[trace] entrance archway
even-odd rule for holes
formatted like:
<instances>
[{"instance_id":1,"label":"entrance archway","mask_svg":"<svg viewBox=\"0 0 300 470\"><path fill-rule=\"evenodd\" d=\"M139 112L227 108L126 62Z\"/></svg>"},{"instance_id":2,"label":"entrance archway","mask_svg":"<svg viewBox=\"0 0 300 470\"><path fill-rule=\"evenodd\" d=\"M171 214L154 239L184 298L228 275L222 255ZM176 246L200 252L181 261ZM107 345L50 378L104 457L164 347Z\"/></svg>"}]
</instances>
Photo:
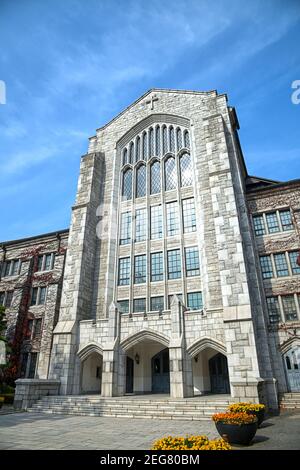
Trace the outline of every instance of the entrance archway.
<instances>
[{"instance_id":1,"label":"entrance archway","mask_svg":"<svg viewBox=\"0 0 300 470\"><path fill-rule=\"evenodd\" d=\"M81 393L87 394L89 393L93 393L101 394L102 377L103 357L103 351L101 346L95 343L89 343L79 350L77 354L80 359L81 363L81 372L80 387Z\"/></svg>"},{"instance_id":2,"label":"entrance archway","mask_svg":"<svg viewBox=\"0 0 300 470\"><path fill-rule=\"evenodd\" d=\"M168 348L166 348L159 352L159 353L152 357L151 361L152 377L152 393L170 393L170 379L169 356L169 352Z\"/></svg>"},{"instance_id":3,"label":"entrance archway","mask_svg":"<svg viewBox=\"0 0 300 470\"><path fill-rule=\"evenodd\" d=\"M284 361L287 378L290 393L291 392L300 392L300 346L294 346L285 353L283 357Z\"/></svg>"},{"instance_id":4,"label":"entrance archway","mask_svg":"<svg viewBox=\"0 0 300 470\"><path fill-rule=\"evenodd\" d=\"M210 375L211 393L222 394L230 393L229 378L228 371L227 358L222 353L218 353L209 360L209 373Z\"/></svg>"}]
</instances>

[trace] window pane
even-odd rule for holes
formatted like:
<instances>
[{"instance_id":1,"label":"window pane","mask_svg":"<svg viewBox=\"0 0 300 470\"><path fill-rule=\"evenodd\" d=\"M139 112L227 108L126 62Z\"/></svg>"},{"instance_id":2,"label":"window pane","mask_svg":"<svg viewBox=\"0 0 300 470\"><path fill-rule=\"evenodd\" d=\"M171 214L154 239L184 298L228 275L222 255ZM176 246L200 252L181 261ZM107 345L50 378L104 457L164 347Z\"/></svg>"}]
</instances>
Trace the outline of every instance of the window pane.
<instances>
[{"instance_id":1,"label":"window pane","mask_svg":"<svg viewBox=\"0 0 300 470\"><path fill-rule=\"evenodd\" d=\"M192 168L191 161L191 157L189 154L185 153L180 158L180 162L181 182L181 187L190 186L192 186L193 182Z\"/></svg>"},{"instance_id":2,"label":"window pane","mask_svg":"<svg viewBox=\"0 0 300 470\"><path fill-rule=\"evenodd\" d=\"M271 278L273 277L273 269L272 267L271 256L269 255L265 256L260 256L260 263L261 267L262 275L264 279Z\"/></svg>"},{"instance_id":3,"label":"window pane","mask_svg":"<svg viewBox=\"0 0 300 470\"><path fill-rule=\"evenodd\" d=\"M150 157L154 156L154 132L153 128L150 128L149 133L149 147Z\"/></svg>"},{"instance_id":4,"label":"window pane","mask_svg":"<svg viewBox=\"0 0 300 470\"><path fill-rule=\"evenodd\" d=\"M121 285L129 285L130 281L130 259L129 257L127 258L123 258L119 259L119 275L118 284Z\"/></svg>"},{"instance_id":5,"label":"window pane","mask_svg":"<svg viewBox=\"0 0 300 470\"><path fill-rule=\"evenodd\" d=\"M45 303L46 295L46 287L41 287L40 290L39 298L38 302L39 304L43 304Z\"/></svg>"},{"instance_id":6,"label":"window pane","mask_svg":"<svg viewBox=\"0 0 300 470\"><path fill-rule=\"evenodd\" d=\"M2 306L4 305L5 297L5 292L0 292L0 305Z\"/></svg>"},{"instance_id":7,"label":"window pane","mask_svg":"<svg viewBox=\"0 0 300 470\"><path fill-rule=\"evenodd\" d=\"M168 140L167 135L167 129L165 125L163 128L163 155L168 151L168 147L167 140Z\"/></svg>"},{"instance_id":8,"label":"window pane","mask_svg":"<svg viewBox=\"0 0 300 470\"><path fill-rule=\"evenodd\" d=\"M177 147L178 152L182 147L182 133L180 128L177 128L176 132L177 146Z\"/></svg>"},{"instance_id":9,"label":"window pane","mask_svg":"<svg viewBox=\"0 0 300 470\"><path fill-rule=\"evenodd\" d=\"M126 147L123 151L123 164L124 166L127 162L127 151Z\"/></svg>"},{"instance_id":10,"label":"window pane","mask_svg":"<svg viewBox=\"0 0 300 470\"><path fill-rule=\"evenodd\" d=\"M289 257L293 274L300 274L300 267L298 263L297 262L298 257L300 257L300 252L296 251L292 251L294 252L289 252Z\"/></svg>"},{"instance_id":11,"label":"window pane","mask_svg":"<svg viewBox=\"0 0 300 470\"><path fill-rule=\"evenodd\" d=\"M38 288L33 288L32 290L31 301L31 305L36 305L37 301Z\"/></svg>"},{"instance_id":12,"label":"window pane","mask_svg":"<svg viewBox=\"0 0 300 470\"><path fill-rule=\"evenodd\" d=\"M136 229L135 237L135 241L137 242L144 241L146 240L147 230L147 213L145 208L141 208L143 209L137 209L136 212L136 225L135 229Z\"/></svg>"},{"instance_id":13,"label":"window pane","mask_svg":"<svg viewBox=\"0 0 300 470\"><path fill-rule=\"evenodd\" d=\"M12 270L11 275L13 276L18 274L19 262L19 260L16 260L12 261Z\"/></svg>"},{"instance_id":14,"label":"window pane","mask_svg":"<svg viewBox=\"0 0 300 470\"><path fill-rule=\"evenodd\" d=\"M277 276L279 277L288 276L289 274L285 253L277 253L279 254L274 254L274 259L276 268Z\"/></svg>"},{"instance_id":15,"label":"window pane","mask_svg":"<svg viewBox=\"0 0 300 470\"><path fill-rule=\"evenodd\" d=\"M132 197L132 171L131 169L127 169L123 175L123 184L122 195L124 200L130 200Z\"/></svg>"},{"instance_id":16,"label":"window pane","mask_svg":"<svg viewBox=\"0 0 300 470\"><path fill-rule=\"evenodd\" d=\"M174 249L176 250L172 250L168 251L167 255L168 261L168 279L176 279L181 277L181 260L180 249Z\"/></svg>"},{"instance_id":17,"label":"window pane","mask_svg":"<svg viewBox=\"0 0 300 470\"><path fill-rule=\"evenodd\" d=\"M171 190L176 188L177 184L176 166L175 162L175 158L171 157L165 161L165 190Z\"/></svg>"},{"instance_id":18,"label":"window pane","mask_svg":"<svg viewBox=\"0 0 300 470\"><path fill-rule=\"evenodd\" d=\"M143 136L143 160L145 160L146 162L148 155L147 138L147 133L144 133Z\"/></svg>"},{"instance_id":19,"label":"window pane","mask_svg":"<svg viewBox=\"0 0 300 470\"><path fill-rule=\"evenodd\" d=\"M161 166L159 162L154 162L151 166L151 194L156 194L160 192L161 190L161 183L160 166Z\"/></svg>"},{"instance_id":20,"label":"window pane","mask_svg":"<svg viewBox=\"0 0 300 470\"><path fill-rule=\"evenodd\" d=\"M11 267L11 261L7 261L5 264L4 276L9 276Z\"/></svg>"},{"instance_id":21,"label":"window pane","mask_svg":"<svg viewBox=\"0 0 300 470\"><path fill-rule=\"evenodd\" d=\"M118 301L119 312L122 313L129 313L129 300L122 300Z\"/></svg>"},{"instance_id":22,"label":"window pane","mask_svg":"<svg viewBox=\"0 0 300 470\"><path fill-rule=\"evenodd\" d=\"M129 244L131 241L131 221L132 221L131 217L131 213L130 211L121 214L121 225L120 244L122 245Z\"/></svg>"},{"instance_id":23,"label":"window pane","mask_svg":"<svg viewBox=\"0 0 300 470\"><path fill-rule=\"evenodd\" d=\"M132 163L130 164L134 163L134 146L133 142L131 142L129 148L129 163Z\"/></svg>"},{"instance_id":24,"label":"window pane","mask_svg":"<svg viewBox=\"0 0 300 470\"><path fill-rule=\"evenodd\" d=\"M38 256L38 263L37 270L40 271L42 270L43 266L43 255L39 255L41 256Z\"/></svg>"},{"instance_id":25,"label":"window pane","mask_svg":"<svg viewBox=\"0 0 300 470\"><path fill-rule=\"evenodd\" d=\"M141 312L145 312L146 310L146 300L145 298L142 298L138 299L134 299L133 304L133 311L134 313Z\"/></svg>"},{"instance_id":26,"label":"window pane","mask_svg":"<svg viewBox=\"0 0 300 470\"><path fill-rule=\"evenodd\" d=\"M7 291L6 294L5 307L9 308L11 306L13 295L13 291Z\"/></svg>"},{"instance_id":27,"label":"window pane","mask_svg":"<svg viewBox=\"0 0 300 470\"><path fill-rule=\"evenodd\" d=\"M145 165L141 165L137 170L137 174L136 193L136 197L142 197L146 195L146 167Z\"/></svg>"},{"instance_id":28,"label":"window pane","mask_svg":"<svg viewBox=\"0 0 300 470\"><path fill-rule=\"evenodd\" d=\"M273 213L267 213L266 216L267 224L269 233L279 232L279 225L276 212L271 212Z\"/></svg>"},{"instance_id":29,"label":"window pane","mask_svg":"<svg viewBox=\"0 0 300 470\"><path fill-rule=\"evenodd\" d=\"M267 301L267 306L268 310L269 318L270 323L278 323L280 320L280 308L279 304L278 297L269 297L265 300Z\"/></svg>"},{"instance_id":30,"label":"window pane","mask_svg":"<svg viewBox=\"0 0 300 470\"><path fill-rule=\"evenodd\" d=\"M192 198L190 199L186 199L182 201L183 218L184 232L185 233L193 232L196 231L196 221L195 212L194 199Z\"/></svg>"},{"instance_id":31,"label":"window pane","mask_svg":"<svg viewBox=\"0 0 300 470\"><path fill-rule=\"evenodd\" d=\"M164 310L164 297L162 296L158 296L160 297L152 297L150 300L150 310L153 311L160 311Z\"/></svg>"},{"instance_id":32,"label":"window pane","mask_svg":"<svg viewBox=\"0 0 300 470\"><path fill-rule=\"evenodd\" d=\"M281 210L283 211L279 211L279 213L283 230L285 231L293 229L293 224L291 215L290 210Z\"/></svg>"},{"instance_id":33,"label":"window pane","mask_svg":"<svg viewBox=\"0 0 300 470\"><path fill-rule=\"evenodd\" d=\"M171 126L169 129L169 137L170 147L169 147L171 152L175 152L175 137L174 128Z\"/></svg>"},{"instance_id":34,"label":"window pane","mask_svg":"<svg viewBox=\"0 0 300 470\"><path fill-rule=\"evenodd\" d=\"M51 254L47 254L46 256L45 254L45 263L44 270L51 270L52 259L52 255Z\"/></svg>"},{"instance_id":35,"label":"window pane","mask_svg":"<svg viewBox=\"0 0 300 470\"><path fill-rule=\"evenodd\" d=\"M154 206L150 208L151 220L151 239L158 239L162 238L163 234L162 221L162 210L161 206Z\"/></svg>"},{"instance_id":36,"label":"window pane","mask_svg":"<svg viewBox=\"0 0 300 470\"><path fill-rule=\"evenodd\" d=\"M295 300L293 295L285 295L287 296L282 296L282 301L284 313L286 321L293 321L297 320L297 312Z\"/></svg>"},{"instance_id":37,"label":"window pane","mask_svg":"<svg viewBox=\"0 0 300 470\"><path fill-rule=\"evenodd\" d=\"M203 308L202 295L202 293L200 292L195 292L191 293L188 293L187 296L187 307L192 310L199 310Z\"/></svg>"},{"instance_id":38,"label":"window pane","mask_svg":"<svg viewBox=\"0 0 300 470\"><path fill-rule=\"evenodd\" d=\"M136 150L135 155L135 161L137 162L141 159L140 142L140 137L137 137L136 141L136 145L135 150Z\"/></svg>"},{"instance_id":39,"label":"window pane","mask_svg":"<svg viewBox=\"0 0 300 470\"><path fill-rule=\"evenodd\" d=\"M184 147L186 148L190 148L190 144L189 133L187 130L184 133Z\"/></svg>"},{"instance_id":40,"label":"window pane","mask_svg":"<svg viewBox=\"0 0 300 470\"><path fill-rule=\"evenodd\" d=\"M166 205L167 225L167 236L173 236L179 233L179 224L178 209L178 205L177 201L169 203Z\"/></svg>"},{"instance_id":41,"label":"window pane","mask_svg":"<svg viewBox=\"0 0 300 470\"><path fill-rule=\"evenodd\" d=\"M139 256L135 256L134 275L134 283L136 284L145 283L146 281L146 255L137 255Z\"/></svg>"},{"instance_id":42,"label":"window pane","mask_svg":"<svg viewBox=\"0 0 300 470\"><path fill-rule=\"evenodd\" d=\"M161 252L157 253L151 253L151 280L152 282L161 281L163 280L163 271L164 273L163 266L163 254L164 253Z\"/></svg>"},{"instance_id":43,"label":"window pane","mask_svg":"<svg viewBox=\"0 0 300 470\"><path fill-rule=\"evenodd\" d=\"M185 249L186 273L187 277L196 276L200 274L199 256L199 252L197 247L189 247Z\"/></svg>"},{"instance_id":44,"label":"window pane","mask_svg":"<svg viewBox=\"0 0 300 470\"><path fill-rule=\"evenodd\" d=\"M253 220L255 233L256 236L264 235L266 232L264 224L264 220L262 215L255 215L257 216L253 216Z\"/></svg>"},{"instance_id":45,"label":"window pane","mask_svg":"<svg viewBox=\"0 0 300 470\"><path fill-rule=\"evenodd\" d=\"M156 154L157 156L161 156L161 143L160 132L160 128L158 125L156 128Z\"/></svg>"}]
</instances>

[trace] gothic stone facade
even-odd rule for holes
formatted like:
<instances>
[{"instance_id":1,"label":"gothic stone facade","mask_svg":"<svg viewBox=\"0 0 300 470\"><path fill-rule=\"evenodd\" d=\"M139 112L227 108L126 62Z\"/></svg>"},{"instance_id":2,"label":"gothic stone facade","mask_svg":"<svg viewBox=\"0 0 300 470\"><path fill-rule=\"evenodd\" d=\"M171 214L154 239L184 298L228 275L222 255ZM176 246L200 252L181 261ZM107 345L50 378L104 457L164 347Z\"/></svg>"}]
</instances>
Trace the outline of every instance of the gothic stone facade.
<instances>
[{"instance_id":1,"label":"gothic stone facade","mask_svg":"<svg viewBox=\"0 0 300 470\"><path fill-rule=\"evenodd\" d=\"M73 209L66 256L61 299L59 283L49 285L51 310L42 314L51 320L43 326L46 352L38 357L35 378L48 378L49 384L60 383L59 394L99 393L103 396L117 396L129 393L169 392L172 397L186 397L209 392L230 393L236 400L263 401L271 408L278 407L278 392L297 387L297 374L286 367L285 358L297 357L299 328L299 276L295 256L299 246L299 182L280 183L248 176L237 134L239 126L234 108L228 106L226 96L211 92L195 92L157 89L149 91L91 137L87 154L82 156L76 201ZM57 255L57 278L62 276L63 255ZM272 273L266 274L267 263L271 263ZM55 313L60 302L58 321ZM16 242L13 250L21 249Z\"/></svg>"}]
</instances>

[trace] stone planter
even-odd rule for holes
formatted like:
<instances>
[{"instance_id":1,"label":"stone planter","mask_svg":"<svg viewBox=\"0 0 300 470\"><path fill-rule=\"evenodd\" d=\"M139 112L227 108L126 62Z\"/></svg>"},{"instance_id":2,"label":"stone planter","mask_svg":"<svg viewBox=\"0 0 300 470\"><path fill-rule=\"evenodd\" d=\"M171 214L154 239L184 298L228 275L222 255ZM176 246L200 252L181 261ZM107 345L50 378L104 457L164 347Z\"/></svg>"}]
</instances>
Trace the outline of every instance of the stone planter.
<instances>
[{"instance_id":1,"label":"stone planter","mask_svg":"<svg viewBox=\"0 0 300 470\"><path fill-rule=\"evenodd\" d=\"M245 424L230 424L219 421L215 423L218 432L223 439L231 444L248 445L250 444L255 435L257 430L258 424L257 422L253 423Z\"/></svg>"}]
</instances>

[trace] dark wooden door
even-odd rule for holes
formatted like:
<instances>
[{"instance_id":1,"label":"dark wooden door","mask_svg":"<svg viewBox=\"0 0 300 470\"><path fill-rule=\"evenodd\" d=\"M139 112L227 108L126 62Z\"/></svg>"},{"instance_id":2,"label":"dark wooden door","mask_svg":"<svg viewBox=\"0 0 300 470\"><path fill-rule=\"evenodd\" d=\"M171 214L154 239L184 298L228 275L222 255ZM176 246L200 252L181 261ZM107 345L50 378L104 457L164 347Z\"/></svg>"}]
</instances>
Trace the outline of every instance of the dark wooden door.
<instances>
[{"instance_id":1,"label":"dark wooden door","mask_svg":"<svg viewBox=\"0 0 300 470\"><path fill-rule=\"evenodd\" d=\"M170 393L170 384L169 361L169 349L164 349L153 357L151 361L152 373L152 393Z\"/></svg>"},{"instance_id":2,"label":"dark wooden door","mask_svg":"<svg viewBox=\"0 0 300 470\"><path fill-rule=\"evenodd\" d=\"M227 358L222 353L218 353L209 360L209 367L211 386L211 393L230 393L229 379L228 372Z\"/></svg>"},{"instance_id":3,"label":"dark wooden door","mask_svg":"<svg viewBox=\"0 0 300 470\"><path fill-rule=\"evenodd\" d=\"M126 359L126 393L133 393L133 387L134 369L134 362L131 358L127 356Z\"/></svg>"}]
</instances>

